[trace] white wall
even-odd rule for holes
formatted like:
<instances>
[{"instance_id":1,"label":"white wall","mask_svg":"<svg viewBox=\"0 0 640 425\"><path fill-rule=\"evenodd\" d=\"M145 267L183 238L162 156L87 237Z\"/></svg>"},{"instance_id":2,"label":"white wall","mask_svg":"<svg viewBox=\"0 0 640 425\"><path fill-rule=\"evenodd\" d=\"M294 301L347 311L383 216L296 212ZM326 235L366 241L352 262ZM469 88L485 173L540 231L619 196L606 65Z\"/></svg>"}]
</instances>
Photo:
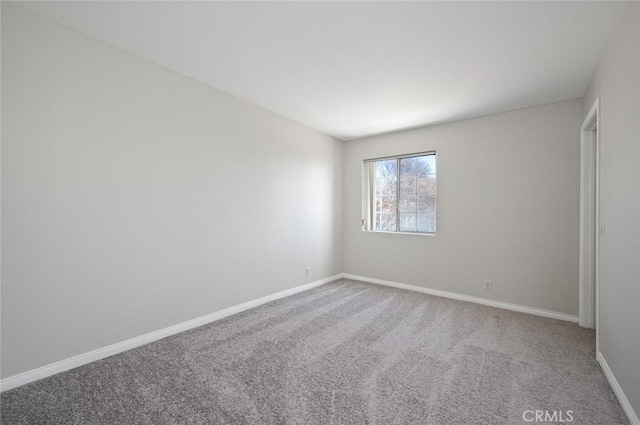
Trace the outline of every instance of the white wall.
<instances>
[{"instance_id":1,"label":"white wall","mask_svg":"<svg viewBox=\"0 0 640 425\"><path fill-rule=\"evenodd\" d=\"M8 376L337 273L342 271L341 239L343 143L158 66L4 4L2 10L2 377ZM311 267L311 277L305 277L305 266Z\"/></svg>"},{"instance_id":2,"label":"white wall","mask_svg":"<svg viewBox=\"0 0 640 425\"><path fill-rule=\"evenodd\" d=\"M600 96L600 138L601 146L600 179L601 185L600 210L601 218L605 223L605 231L600 240L600 350L637 415L640 416L640 202L640 3L628 2L616 30L594 77L585 95L583 103L583 116L588 113L596 98Z\"/></svg>"},{"instance_id":3,"label":"white wall","mask_svg":"<svg viewBox=\"0 0 640 425\"><path fill-rule=\"evenodd\" d=\"M579 129L581 117L581 101L571 101L347 142L345 148L344 272L359 275L540 308L573 315L578 315L579 189ZM437 150L437 233L436 237L362 232L361 227L362 160L370 158L424 151ZM482 290L483 279L493 280L493 291Z\"/></svg>"}]
</instances>

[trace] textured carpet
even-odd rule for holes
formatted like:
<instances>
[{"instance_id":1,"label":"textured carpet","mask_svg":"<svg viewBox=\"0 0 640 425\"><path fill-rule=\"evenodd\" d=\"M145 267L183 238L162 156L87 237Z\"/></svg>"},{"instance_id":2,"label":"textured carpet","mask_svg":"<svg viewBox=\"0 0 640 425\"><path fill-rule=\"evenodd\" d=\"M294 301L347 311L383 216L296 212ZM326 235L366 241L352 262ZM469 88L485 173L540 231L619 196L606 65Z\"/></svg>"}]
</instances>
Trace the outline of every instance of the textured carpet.
<instances>
[{"instance_id":1,"label":"textured carpet","mask_svg":"<svg viewBox=\"0 0 640 425\"><path fill-rule=\"evenodd\" d=\"M517 424L533 418L536 410L545 410L566 422L571 415L575 424L611 425L629 423L594 357L594 333L570 323L348 280L340 280L67 372L1 394L1 424L347 424Z\"/></svg>"}]
</instances>

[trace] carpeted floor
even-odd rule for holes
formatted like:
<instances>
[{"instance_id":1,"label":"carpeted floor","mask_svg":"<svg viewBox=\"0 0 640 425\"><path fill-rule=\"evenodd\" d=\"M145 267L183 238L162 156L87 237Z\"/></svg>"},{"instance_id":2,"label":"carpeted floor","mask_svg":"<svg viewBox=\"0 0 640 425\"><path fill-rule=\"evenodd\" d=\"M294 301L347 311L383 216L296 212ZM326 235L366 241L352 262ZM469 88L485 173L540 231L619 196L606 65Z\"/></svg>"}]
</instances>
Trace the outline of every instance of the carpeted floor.
<instances>
[{"instance_id":1,"label":"carpeted floor","mask_svg":"<svg viewBox=\"0 0 640 425\"><path fill-rule=\"evenodd\" d=\"M341 280L239 314L193 330L3 393L1 397L1 424L366 424L522 424L525 411L546 410L567 421L571 415L575 424L613 425L629 423L594 357L594 333L570 323L353 281ZM536 413L526 413L525 419L532 419Z\"/></svg>"}]
</instances>

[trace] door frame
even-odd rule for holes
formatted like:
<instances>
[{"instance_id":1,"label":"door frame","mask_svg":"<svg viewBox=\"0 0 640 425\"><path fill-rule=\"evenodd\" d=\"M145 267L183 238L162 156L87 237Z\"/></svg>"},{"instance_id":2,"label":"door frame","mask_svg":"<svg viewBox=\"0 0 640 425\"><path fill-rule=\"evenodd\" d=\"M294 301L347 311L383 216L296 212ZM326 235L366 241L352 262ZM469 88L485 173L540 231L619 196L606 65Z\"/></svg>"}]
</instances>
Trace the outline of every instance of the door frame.
<instances>
[{"instance_id":1,"label":"door frame","mask_svg":"<svg viewBox=\"0 0 640 425\"><path fill-rule=\"evenodd\" d=\"M599 204L600 200L600 100L598 97L583 122L581 128L580 183L580 259L579 282L579 326L596 329L596 337L597 351L599 348L598 332L599 326L599 280L600 234L603 230L600 219Z\"/></svg>"}]
</instances>

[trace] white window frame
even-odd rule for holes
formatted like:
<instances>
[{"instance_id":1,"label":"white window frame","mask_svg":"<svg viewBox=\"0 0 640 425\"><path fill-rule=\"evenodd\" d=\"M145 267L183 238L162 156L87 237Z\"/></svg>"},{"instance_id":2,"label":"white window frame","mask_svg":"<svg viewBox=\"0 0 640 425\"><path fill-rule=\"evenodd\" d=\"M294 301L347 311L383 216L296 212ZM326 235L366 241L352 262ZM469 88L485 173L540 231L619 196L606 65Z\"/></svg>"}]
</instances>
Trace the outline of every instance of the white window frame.
<instances>
[{"instance_id":1,"label":"white window frame","mask_svg":"<svg viewBox=\"0 0 640 425\"><path fill-rule=\"evenodd\" d=\"M362 232L397 234L429 236L435 236L437 231L437 177L438 171L436 150L401 155L397 155L367 159L363 160L363 187L362 193L363 197L362 201ZM375 209L374 204L375 200L374 185L374 173L367 170L368 165L379 161L396 159L398 162L398 186L400 185L400 160L405 158L420 157L422 156L433 156L436 163L436 191L434 208L435 220L434 232L412 232L396 230L397 231L387 230L378 230L374 229L375 218L374 220ZM400 228L399 224L400 216L399 212L400 198L400 190L399 186L397 190L396 211L397 229Z\"/></svg>"}]
</instances>

